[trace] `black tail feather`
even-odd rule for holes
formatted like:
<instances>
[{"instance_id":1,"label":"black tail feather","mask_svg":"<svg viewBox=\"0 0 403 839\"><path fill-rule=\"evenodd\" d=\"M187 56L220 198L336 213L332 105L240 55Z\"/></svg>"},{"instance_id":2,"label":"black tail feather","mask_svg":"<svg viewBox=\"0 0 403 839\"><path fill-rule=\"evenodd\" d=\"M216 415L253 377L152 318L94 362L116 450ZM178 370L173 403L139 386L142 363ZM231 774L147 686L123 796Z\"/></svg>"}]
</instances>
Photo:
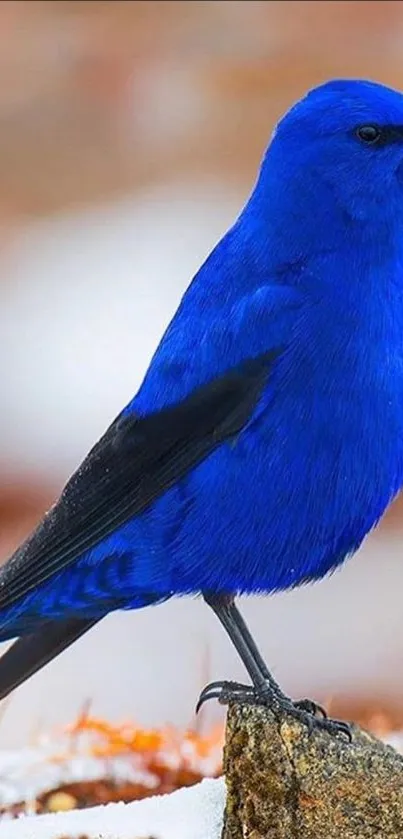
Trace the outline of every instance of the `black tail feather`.
<instances>
[{"instance_id":1,"label":"black tail feather","mask_svg":"<svg viewBox=\"0 0 403 839\"><path fill-rule=\"evenodd\" d=\"M73 619L45 623L41 629L29 635L20 637L12 645L0 659L0 700L4 698L12 691L48 663L98 622L101 618Z\"/></svg>"}]
</instances>

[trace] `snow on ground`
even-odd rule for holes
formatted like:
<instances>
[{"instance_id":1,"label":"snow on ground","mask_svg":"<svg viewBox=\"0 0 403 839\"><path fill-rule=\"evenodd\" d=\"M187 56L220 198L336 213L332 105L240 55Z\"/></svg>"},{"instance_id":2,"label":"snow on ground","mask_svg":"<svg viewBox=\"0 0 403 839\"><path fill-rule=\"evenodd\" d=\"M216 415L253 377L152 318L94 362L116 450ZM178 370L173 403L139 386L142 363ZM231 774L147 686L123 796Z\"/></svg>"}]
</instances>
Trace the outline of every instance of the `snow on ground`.
<instances>
[{"instance_id":1,"label":"snow on ground","mask_svg":"<svg viewBox=\"0 0 403 839\"><path fill-rule=\"evenodd\" d=\"M0 822L0 839L78 839L84 836L89 839L147 839L152 836L156 839L220 839L225 798L225 785L224 778L218 779L206 779L196 786L182 789L168 795L153 797L128 804L111 804L79 811L39 816L24 816L14 821Z\"/></svg>"},{"instance_id":2,"label":"snow on ground","mask_svg":"<svg viewBox=\"0 0 403 839\"><path fill-rule=\"evenodd\" d=\"M118 783L138 783L152 790L158 786L159 778L149 772L137 761L135 755L111 757L104 759L78 753L67 759L55 759L55 746L50 742L34 748L26 748L21 750L0 752L0 802L2 806L33 801L39 796L66 784L100 780L107 778ZM0 825L4 817L0 816Z\"/></svg>"}]
</instances>

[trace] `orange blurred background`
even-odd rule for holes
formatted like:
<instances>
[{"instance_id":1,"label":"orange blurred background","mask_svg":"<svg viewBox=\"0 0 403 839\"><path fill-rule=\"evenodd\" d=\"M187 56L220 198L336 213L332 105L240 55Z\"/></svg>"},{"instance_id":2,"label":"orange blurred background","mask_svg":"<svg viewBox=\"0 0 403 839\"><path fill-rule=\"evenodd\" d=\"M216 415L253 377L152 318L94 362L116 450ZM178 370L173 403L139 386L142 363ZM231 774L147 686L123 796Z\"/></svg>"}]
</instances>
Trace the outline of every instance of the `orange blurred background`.
<instances>
[{"instance_id":1,"label":"orange blurred background","mask_svg":"<svg viewBox=\"0 0 403 839\"><path fill-rule=\"evenodd\" d=\"M308 87L335 76L368 77L403 89L403 2L304 2L237 0L180 1L4 0L0 4L0 386L3 408L0 417L0 557L5 558L48 506L90 445L137 388L156 343L194 271L237 213L252 184L261 155L277 117ZM246 610L278 675L292 692L313 692L351 702L372 699L399 709L403 692L402 538L401 503L397 503L374 539L342 574L314 589L263 602L247 602ZM131 710L146 722L189 717L202 675L234 675L238 666L225 640L198 604L182 603L144 615L116 616L16 694L7 711L5 742L14 741L43 714L44 697L53 698L45 712L55 719L69 715L88 694L110 715ZM149 695L175 669L178 687L167 707ZM106 698L105 681L116 685Z\"/></svg>"}]
</instances>

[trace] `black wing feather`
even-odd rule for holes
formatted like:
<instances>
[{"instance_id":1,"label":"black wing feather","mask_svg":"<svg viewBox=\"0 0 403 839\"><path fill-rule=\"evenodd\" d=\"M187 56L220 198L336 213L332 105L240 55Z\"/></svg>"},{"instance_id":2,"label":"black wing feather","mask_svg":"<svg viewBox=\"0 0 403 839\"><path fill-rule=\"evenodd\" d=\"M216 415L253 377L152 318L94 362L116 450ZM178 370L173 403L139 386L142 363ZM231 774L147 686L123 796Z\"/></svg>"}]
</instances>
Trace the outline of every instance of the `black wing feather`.
<instances>
[{"instance_id":1,"label":"black wing feather","mask_svg":"<svg viewBox=\"0 0 403 839\"><path fill-rule=\"evenodd\" d=\"M70 619L46 623L36 632L20 638L16 641L12 645L0 659L0 700L1 700L65 649L92 627L99 619L92 618L90 619Z\"/></svg>"},{"instance_id":2,"label":"black wing feather","mask_svg":"<svg viewBox=\"0 0 403 839\"><path fill-rule=\"evenodd\" d=\"M142 418L127 414L120 415L93 449L67 484L58 501L33 533L0 570L0 610L8 607L56 573L70 565L85 551L93 547L118 527L143 511L222 443L240 432L249 419L260 396L278 352L272 351L242 364L224 375L199 388L180 403Z\"/></svg>"}]
</instances>

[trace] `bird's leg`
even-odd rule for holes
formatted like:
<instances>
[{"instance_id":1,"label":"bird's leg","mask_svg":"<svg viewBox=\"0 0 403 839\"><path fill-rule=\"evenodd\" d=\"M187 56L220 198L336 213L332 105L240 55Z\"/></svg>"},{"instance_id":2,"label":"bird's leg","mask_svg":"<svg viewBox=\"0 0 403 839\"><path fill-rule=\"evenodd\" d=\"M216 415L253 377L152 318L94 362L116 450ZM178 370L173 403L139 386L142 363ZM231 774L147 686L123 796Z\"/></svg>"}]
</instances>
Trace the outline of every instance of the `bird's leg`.
<instances>
[{"instance_id":1,"label":"bird's leg","mask_svg":"<svg viewBox=\"0 0 403 839\"><path fill-rule=\"evenodd\" d=\"M270 672L250 632L248 627L236 605L233 597L222 595L214 595L204 594L204 600L213 609L226 630L245 666L254 684L258 689L260 685L263 690L267 690L276 695L283 696L282 690ZM327 712L310 700L302 700L294 704L314 714L318 709L325 718Z\"/></svg>"},{"instance_id":2,"label":"bird's leg","mask_svg":"<svg viewBox=\"0 0 403 839\"><path fill-rule=\"evenodd\" d=\"M315 726L328 729L331 733L342 733L351 738L348 724L335 720L327 719L325 712L311 700L304 700L295 703L285 695L269 671L243 618L232 596L203 593L204 600L213 609L232 641L252 681L252 686L242 685L236 682L212 682L202 692L198 700L197 711L207 699L218 698L223 705L234 699L251 704L266 704L272 707L281 707L305 723L311 729ZM318 711L322 713L322 718L316 716Z\"/></svg>"},{"instance_id":3,"label":"bird's leg","mask_svg":"<svg viewBox=\"0 0 403 839\"><path fill-rule=\"evenodd\" d=\"M264 674L265 682L269 684L274 693L281 697L285 695L269 670L255 642L243 617L235 603L234 597L232 599L232 608L231 612L234 620L240 632L247 643L249 651L260 668L262 674ZM305 711L315 716L317 714L323 718L327 718L327 713L323 707L312 700L304 698L293 703L295 707Z\"/></svg>"},{"instance_id":4,"label":"bird's leg","mask_svg":"<svg viewBox=\"0 0 403 839\"><path fill-rule=\"evenodd\" d=\"M233 597L224 595L217 595L203 594L204 600L213 610L224 627L242 660L247 671L255 687L265 689L269 686L272 693L281 693L281 689L268 669L266 664L258 649L246 623L236 605Z\"/></svg>"}]
</instances>

